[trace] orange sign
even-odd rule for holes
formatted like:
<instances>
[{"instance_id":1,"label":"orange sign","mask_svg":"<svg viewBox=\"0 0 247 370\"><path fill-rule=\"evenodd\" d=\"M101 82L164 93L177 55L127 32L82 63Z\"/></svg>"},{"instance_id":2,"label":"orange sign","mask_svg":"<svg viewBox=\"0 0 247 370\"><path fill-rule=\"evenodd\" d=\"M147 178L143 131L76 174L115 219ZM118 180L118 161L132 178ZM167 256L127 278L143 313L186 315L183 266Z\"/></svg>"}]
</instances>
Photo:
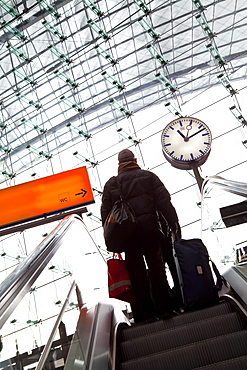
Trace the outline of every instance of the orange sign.
<instances>
[{"instance_id":1,"label":"orange sign","mask_svg":"<svg viewBox=\"0 0 247 370\"><path fill-rule=\"evenodd\" d=\"M69 208L78 205L89 204L94 203L94 198L86 166L60 173L4 189L0 191L0 204L1 208L0 217L0 225L4 225L32 218L40 215L52 213L59 210Z\"/></svg>"}]
</instances>

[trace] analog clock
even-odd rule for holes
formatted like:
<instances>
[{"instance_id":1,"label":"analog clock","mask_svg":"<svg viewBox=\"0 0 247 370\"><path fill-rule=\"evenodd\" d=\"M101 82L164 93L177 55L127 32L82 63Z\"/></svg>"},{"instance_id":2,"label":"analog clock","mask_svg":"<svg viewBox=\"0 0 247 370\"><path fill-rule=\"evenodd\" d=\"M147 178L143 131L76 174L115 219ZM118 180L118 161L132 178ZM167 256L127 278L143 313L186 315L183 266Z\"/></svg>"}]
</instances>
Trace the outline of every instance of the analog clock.
<instances>
[{"instance_id":1,"label":"analog clock","mask_svg":"<svg viewBox=\"0 0 247 370\"><path fill-rule=\"evenodd\" d=\"M163 130L161 140L163 153L165 157L169 162L173 166L180 169L192 169L194 165L201 166L207 159L211 149L212 136L210 130L206 124L200 120L192 117L185 117L181 118L178 118L169 123Z\"/></svg>"}]
</instances>

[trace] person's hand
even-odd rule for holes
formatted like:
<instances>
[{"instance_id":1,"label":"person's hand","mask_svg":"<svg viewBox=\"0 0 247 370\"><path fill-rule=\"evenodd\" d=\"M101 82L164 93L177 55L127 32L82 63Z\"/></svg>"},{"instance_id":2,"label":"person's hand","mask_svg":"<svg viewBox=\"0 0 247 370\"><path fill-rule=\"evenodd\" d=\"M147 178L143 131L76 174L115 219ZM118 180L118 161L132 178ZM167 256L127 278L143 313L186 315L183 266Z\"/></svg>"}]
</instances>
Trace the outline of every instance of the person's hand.
<instances>
[{"instance_id":1,"label":"person's hand","mask_svg":"<svg viewBox=\"0 0 247 370\"><path fill-rule=\"evenodd\" d=\"M177 223L176 222L175 227L172 231L172 234L173 240L181 239L181 229L179 223Z\"/></svg>"}]
</instances>

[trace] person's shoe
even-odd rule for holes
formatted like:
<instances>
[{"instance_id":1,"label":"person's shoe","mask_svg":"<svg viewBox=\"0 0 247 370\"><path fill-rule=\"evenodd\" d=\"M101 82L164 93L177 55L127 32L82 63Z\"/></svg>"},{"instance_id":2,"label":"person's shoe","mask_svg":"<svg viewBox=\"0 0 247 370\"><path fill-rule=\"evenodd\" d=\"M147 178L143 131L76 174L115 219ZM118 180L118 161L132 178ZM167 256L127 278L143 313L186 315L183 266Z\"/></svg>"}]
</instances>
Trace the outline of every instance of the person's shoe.
<instances>
[{"instance_id":1,"label":"person's shoe","mask_svg":"<svg viewBox=\"0 0 247 370\"><path fill-rule=\"evenodd\" d=\"M140 325L153 323L160 320L159 319L159 318L155 316L151 317L150 317L141 321L135 321L132 323L130 324L133 325Z\"/></svg>"},{"instance_id":2,"label":"person's shoe","mask_svg":"<svg viewBox=\"0 0 247 370\"><path fill-rule=\"evenodd\" d=\"M151 317L145 320L145 323L153 323L160 320L159 319L159 318L155 316L154 316L152 317Z\"/></svg>"},{"instance_id":3,"label":"person's shoe","mask_svg":"<svg viewBox=\"0 0 247 370\"><path fill-rule=\"evenodd\" d=\"M159 319L162 320L171 319L173 316L173 314L169 312L165 312L159 316Z\"/></svg>"}]
</instances>

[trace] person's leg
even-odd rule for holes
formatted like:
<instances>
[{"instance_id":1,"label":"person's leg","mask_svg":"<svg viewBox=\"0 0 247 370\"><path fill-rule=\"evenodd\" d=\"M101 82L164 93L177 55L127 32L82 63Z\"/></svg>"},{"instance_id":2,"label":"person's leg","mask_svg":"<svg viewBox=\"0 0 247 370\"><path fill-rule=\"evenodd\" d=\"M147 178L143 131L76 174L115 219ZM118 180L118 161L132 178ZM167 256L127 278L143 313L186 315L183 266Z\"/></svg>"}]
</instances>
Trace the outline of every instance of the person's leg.
<instances>
[{"instance_id":1,"label":"person's leg","mask_svg":"<svg viewBox=\"0 0 247 370\"><path fill-rule=\"evenodd\" d=\"M177 270L173 254L173 248L172 243L171 236L168 237L164 238L164 243L162 243L161 247L162 251L164 264L167 263L173 280L174 285L173 292L174 292L173 296L174 304L174 309L179 311L179 307L182 307L183 303L180 284L179 282Z\"/></svg>"},{"instance_id":2,"label":"person's leg","mask_svg":"<svg viewBox=\"0 0 247 370\"><path fill-rule=\"evenodd\" d=\"M173 304L169 286L164 268L163 258L162 257L162 252L160 247L159 240L154 238L150 240L146 238L144 242L145 250L145 256L149 271L153 297L155 300L159 316L165 313L171 313L173 308Z\"/></svg>"},{"instance_id":3,"label":"person's leg","mask_svg":"<svg viewBox=\"0 0 247 370\"><path fill-rule=\"evenodd\" d=\"M181 289L178 277L176 265L173 257L171 259L167 261L168 266L171 273L172 278L174 283L174 308L175 310L179 310L179 308L183 306L183 300L182 296Z\"/></svg>"},{"instance_id":4,"label":"person's leg","mask_svg":"<svg viewBox=\"0 0 247 370\"><path fill-rule=\"evenodd\" d=\"M128 269L132 287L134 291L139 302L138 312L133 312L135 322L140 322L141 318L144 320L148 320L154 318L155 314L155 309L153 301L151 296L150 289L150 285L143 256L141 251L137 249L136 245L134 246L127 251L125 251L125 258Z\"/></svg>"},{"instance_id":5,"label":"person's leg","mask_svg":"<svg viewBox=\"0 0 247 370\"><path fill-rule=\"evenodd\" d=\"M139 323L145 321L145 317L143 315L140 303L137 299L137 301L130 303L132 313L134 320L135 323Z\"/></svg>"}]
</instances>

